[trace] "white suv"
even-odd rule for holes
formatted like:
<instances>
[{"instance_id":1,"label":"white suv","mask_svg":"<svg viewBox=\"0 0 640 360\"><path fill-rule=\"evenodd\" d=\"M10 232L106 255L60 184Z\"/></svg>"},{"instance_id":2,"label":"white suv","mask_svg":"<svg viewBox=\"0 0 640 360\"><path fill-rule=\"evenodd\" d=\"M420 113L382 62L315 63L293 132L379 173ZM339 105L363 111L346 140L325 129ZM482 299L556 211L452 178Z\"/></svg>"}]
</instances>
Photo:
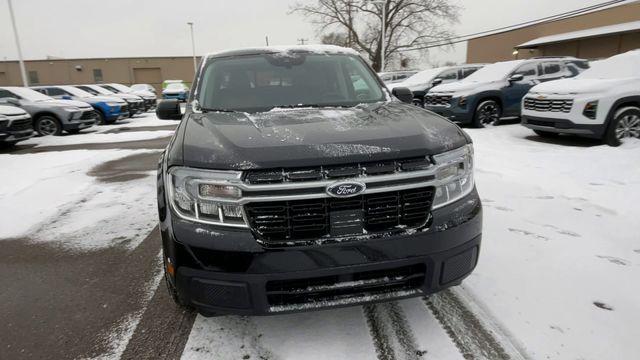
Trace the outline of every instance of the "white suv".
<instances>
[{"instance_id":1,"label":"white suv","mask_svg":"<svg viewBox=\"0 0 640 360\"><path fill-rule=\"evenodd\" d=\"M592 63L590 68L574 78L548 82L533 87L522 102L522 124L535 131L538 135L547 137L556 136L561 133L579 135L602 139L611 146L619 146L626 138L640 138L640 50L635 50Z\"/></svg>"}]
</instances>

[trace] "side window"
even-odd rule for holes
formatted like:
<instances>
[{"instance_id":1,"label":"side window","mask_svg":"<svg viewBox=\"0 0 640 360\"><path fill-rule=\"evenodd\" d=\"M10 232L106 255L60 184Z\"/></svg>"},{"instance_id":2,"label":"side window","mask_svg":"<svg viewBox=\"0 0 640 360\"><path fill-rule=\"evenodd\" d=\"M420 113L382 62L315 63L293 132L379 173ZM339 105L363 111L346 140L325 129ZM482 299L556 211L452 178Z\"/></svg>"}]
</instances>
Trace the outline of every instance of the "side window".
<instances>
[{"instance_id":1,"label":"side window","mask_svg":"<svg viewBox=\"0 0 640 360\"><path fill-rule=\"evenodd\" d=\"M546 62L542 64L543 72L544 75L550 77L554 77L554 76L558 77L562 75L562 65L558 62Z\"/></svg>"},{"instance_id":2,"label":"side window","mask_svg":"<svg viewBox=\"0 0 640 360\"><path fill-rule=\"evenodd\" d=\"M47 89L43 88L34 88L36 89L32 89L34 90L41 93L45 95L47 95Z\"/></svg>"},{"instance_id":3,"label":"side window","mask_svg":"<svg viewBox=\"0 0 640 360\"><path fill-rule=\"evenodd\" d=\"M57 88L48 88L47 91L49 96L60 96L67 95L69 94L65 91L61 89Z\"/></svg>"},{"instance_id":4,"label":"side window","mask_svg":"<svg viewBox=\"0 0 640 360\"><path fill-rule=\"evenodd\" d=\"M469 76L479 70L479 68L464 68L462 71L462 77L465 78Z\"/></svg>"},{"instance_id":5,"label":"side window","mask_svg":"<svg viewBox=\"0 0 640 360\"><path fill-rule=\"evenodd\" d=\"M2 89L0 89L0 99L3 98L19 98L16 96L12 93L6 90Z\"/></svg>"},{"instance_id":6,"label":"side window","mask_svg":"<svg viewBox=\"0 0 640 360\"><path fill-rule=\"evenodd\" d=\"M445 82L451 82L457 80L457 70L447 70L439 75L438 78L442 79L444 83Z\"/></svg>"},{"instance_id":7,"label":"side window","mask_svg":"<svg viewBox=\"0 0 640 360\"><path fill-rule=\"evenodd\" d=\"M534 79L537 75L537 65L534 63L528 63L530 64L525 64L523 65L515 71L512 75L522 75L524 78L524 80Z\"/></svg>"}]
</instances>

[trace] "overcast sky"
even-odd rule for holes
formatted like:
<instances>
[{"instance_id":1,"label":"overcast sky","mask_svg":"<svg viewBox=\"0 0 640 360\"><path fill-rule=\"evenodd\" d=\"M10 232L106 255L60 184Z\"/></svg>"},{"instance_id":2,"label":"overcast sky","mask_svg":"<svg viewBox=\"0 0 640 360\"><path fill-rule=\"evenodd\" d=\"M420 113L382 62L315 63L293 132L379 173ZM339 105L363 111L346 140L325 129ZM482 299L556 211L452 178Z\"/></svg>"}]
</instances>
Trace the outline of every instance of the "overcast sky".
<instances>
[{"instance_id":1,"label":"overcast sky","mask_svg":"<svg viewBox=\"0 0 640 360\"><path fill-rule=\"evenodd\" d=\"M47 55L68 58L191 55L191 46L187 21L195 22L196 52L200 54L230 48L264 45L266 35L272 45L296 44L299 38L309 39L311 43L318 42L318 36L307 20L296 14L289 15L288 10L294 0L135 0L13 0L15 14L24 57L28 59L44 59ZM463 8L460 23L452 28L459 35L492 29L604 2L603 0L466 0L451 0ZM17 59L17 54L9 17L7 0L0 0L0 59ZM428 59L423 59L422 63L447 61L464 62L466 54L466 44L462 43L449 51L431 51Z\"/></svg>"}]
</instances>

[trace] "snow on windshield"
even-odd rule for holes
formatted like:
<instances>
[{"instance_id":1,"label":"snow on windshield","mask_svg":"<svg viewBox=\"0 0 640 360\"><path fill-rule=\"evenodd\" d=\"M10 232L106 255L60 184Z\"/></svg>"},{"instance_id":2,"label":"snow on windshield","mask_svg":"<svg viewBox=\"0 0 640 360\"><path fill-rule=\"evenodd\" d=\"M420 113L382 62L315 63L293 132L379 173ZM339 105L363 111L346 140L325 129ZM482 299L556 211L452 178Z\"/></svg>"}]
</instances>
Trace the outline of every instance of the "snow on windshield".
<instances>
[{"instance_id":1,"label":"snow on windshield","mask_svg":"<svg viewBox=\"0 0 640 360\"><path fill-rule=\"evenodd\" d=\"M122 92L126 93L131 92L131 88L127 87L127 86L120 84L115 83L111 84L107 84L110 86Z\"/></svg>"},{"instance_id":2,"label":"snow on windshield","mask_svg":"<svg viewBox=\"0 0 640 360\"><path fill-rule=\"evenodd\" d=\"M90 93L75 87L71 86L60 86L61 89L75 96L80 97L84 97L86 98L95 96Z\"/></svg>"},{"instance_id":3,"label":"snow on windshield","mask_svg":"<svg viewBox=\"0 0 640 360\"><path fill-rule=\"evenodd\" d=\"M171 83L167 85L166 89L169 90L183 90L187 88L183 83Z\"/></svg>"},{"instance_id":4,"label":"snow on windshield","mask_svg":"<svg viewBox=\"0 0 640 360\"><path fill-rule=\"evenodd\" d=\"M26 88L16 87L14 88L10 88L10 91L24 99L35 102L40 101L45 101L52 100L52 98L37 91Z\"/></svg>"},{"instance_id":5,"label":"snow on windshield","mask_svg":"<svg viewBox=\"0 0 640 360\"><path fill-rule=\"evenodd\" d=\"M422 71L410 77L401 83L404 86L429 84L440 74L448 68L435 68Z\"/></svg>"},{"instance_id":6,"label":"snow on windshield","mask_svg":"<svg viewBox=\"0 0 640 360\"><path fill-rule=\"evenodd\" d=\"M525 61L521 60L512 61L500 62L486 66L477 71L465 79L464 81L471 82L486 82L500 80L504 79L508 76L521 65Z\"/></svg>"},{"instance_id":7,"label":"snow on windshield","mask_svg":"<svg viewBox=\"0 0 640 360\"><path fill-rule=\"evenodd\" d=\"M640 77L640 50L637 50L614 56L604 60L592 62L589 68L580 74L575 78L582 79L600 79L623 78L629 78Z\"/></svg>"},{"instance_id":8,"label":"snow on windshield","mask_svg":"<svg viewBox=\"0 0 640 360\"><path fill-rule=\"evenodd\" d=\"M113 95L116 94L100 86L94 85L88 85L88 87L89 87L95 91L103 95Z\"/></svg>"}]
</instances>

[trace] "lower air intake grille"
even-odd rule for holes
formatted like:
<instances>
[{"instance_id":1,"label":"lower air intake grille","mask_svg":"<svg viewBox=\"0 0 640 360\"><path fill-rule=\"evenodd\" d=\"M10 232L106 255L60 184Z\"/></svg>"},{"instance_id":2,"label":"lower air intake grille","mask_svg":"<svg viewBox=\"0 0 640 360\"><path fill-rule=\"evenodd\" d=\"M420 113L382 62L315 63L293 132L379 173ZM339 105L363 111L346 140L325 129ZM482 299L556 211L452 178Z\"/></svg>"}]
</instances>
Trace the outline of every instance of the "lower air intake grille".
<instances>
[{"instance_id":1,"label":"lower air intake grille","mask_svg":"<svg viewBox=\"0 0 640 360\"><path fill-rule=\"evenodd\" d=\"M364 195L346 199L337 199L333 198L259 203L252 203L245 206L245 211L248 217L250 226L259 239L267 243L282 243L313 240L329 236L335 237L393 230L399 227L408 228L417 228L425 225L428 221L434 194L434 188L423 188ZM347 231L360 231L345 234L337 230L337 223L346 224Z\"/></svg>"},{"instance_id":2,"label":"lower air intake grille","mask_svg":"<svg viewBox=\"0 0 640 360\"><path fill-rule=\"evenodd\" d=\"M287 310L287 306L302 305L306 304L339 302L344 299L355 298L368 299L384 294L415 290L421 287L425 281L426 267L423 263L405 267L388 269L377 271L359 272L351 274L345 274L315 278L271 281L267 282L266 288L268 303L273 308Z\"/></svg>"}]
</instances>

